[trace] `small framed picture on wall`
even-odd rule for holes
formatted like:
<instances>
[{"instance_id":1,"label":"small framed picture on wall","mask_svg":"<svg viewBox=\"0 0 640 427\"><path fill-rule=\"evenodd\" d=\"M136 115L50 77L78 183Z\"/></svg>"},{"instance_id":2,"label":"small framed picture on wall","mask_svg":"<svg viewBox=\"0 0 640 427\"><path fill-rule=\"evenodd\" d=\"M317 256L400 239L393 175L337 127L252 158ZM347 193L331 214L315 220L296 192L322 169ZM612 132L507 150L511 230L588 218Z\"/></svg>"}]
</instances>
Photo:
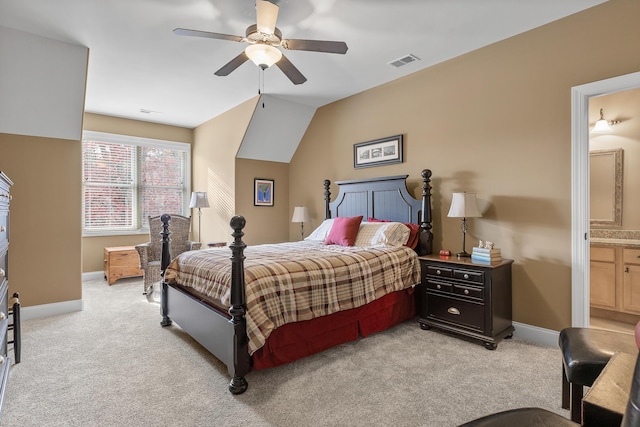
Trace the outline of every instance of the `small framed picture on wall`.
<instances>
[{"instance_id":1,"label":"small framed picture on wall","mask_svg":"<svg viewBox=\"0 0 640 427\"><path fill-rule=\"evenodd\" d=\"M274 206L274 180L270 179L264 179L254 178L254 206Z\"/></svg>"}]
</instances>

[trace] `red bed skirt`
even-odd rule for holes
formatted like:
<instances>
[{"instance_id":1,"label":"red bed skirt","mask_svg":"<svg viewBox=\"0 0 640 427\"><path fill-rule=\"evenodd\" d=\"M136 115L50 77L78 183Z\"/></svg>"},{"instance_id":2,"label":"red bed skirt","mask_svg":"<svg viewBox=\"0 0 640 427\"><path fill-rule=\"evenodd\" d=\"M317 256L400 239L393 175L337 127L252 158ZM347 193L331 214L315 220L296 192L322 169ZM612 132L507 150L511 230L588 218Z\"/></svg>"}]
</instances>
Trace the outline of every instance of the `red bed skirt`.
<instances>
[{"instance_id":1,"label":"red bed skirt","mask_svg":"<svg viewBox=\"0 0 640 427\"><path fill-rule=\"evenodd\" d=\"M389 328L416 315L415 289L411 288L389 294L364 306L305 321L287 324L278 328L271 333L264 346L256 351L253 355L253 369L263 369L280 365L317 353L346 342L357 340L359 336L365 337L369 335Z\"/></svg>"}]
</instances>

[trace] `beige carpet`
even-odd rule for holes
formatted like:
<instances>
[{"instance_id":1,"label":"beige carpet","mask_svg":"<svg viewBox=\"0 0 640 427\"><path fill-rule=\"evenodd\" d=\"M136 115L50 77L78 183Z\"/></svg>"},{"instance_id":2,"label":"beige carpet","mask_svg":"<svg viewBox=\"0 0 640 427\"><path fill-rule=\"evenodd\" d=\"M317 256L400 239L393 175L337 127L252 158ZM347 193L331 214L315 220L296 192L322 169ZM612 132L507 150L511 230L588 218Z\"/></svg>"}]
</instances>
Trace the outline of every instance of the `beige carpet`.
<instances>
[{"instance_id":1,"label":"beige carpet","mask_svg":"<svg viewBox=\"0 0 640 427\"><path fill-rule=\"evenodd\" d=\"M494 352L479 345L433 331L422 331L415 322L408 322L360 341L346 344L282 367L248 373L249 390L235 397L226 390L229 379L225 367L177 327L161 328L159 306L148 302L142 294L142 280L126 279L109 286L102 280L85 282L83 286L85 311L23 322L23 347L21 363L12 367L0 425L6 426L241 426L454 426L487 413L523 406L540 406L568 417L568 412L560 408L560 355L558 350L529 344L517 339L502 342Z\"/></svg>"}]
</instances>

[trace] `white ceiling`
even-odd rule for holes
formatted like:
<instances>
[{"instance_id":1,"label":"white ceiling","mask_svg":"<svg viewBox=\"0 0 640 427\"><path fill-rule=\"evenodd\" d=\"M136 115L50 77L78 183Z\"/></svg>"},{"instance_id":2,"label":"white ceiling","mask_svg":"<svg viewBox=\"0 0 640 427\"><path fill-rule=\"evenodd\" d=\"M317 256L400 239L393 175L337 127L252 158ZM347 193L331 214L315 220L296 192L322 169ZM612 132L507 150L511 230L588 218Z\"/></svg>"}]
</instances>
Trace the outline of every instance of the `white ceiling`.
<instances>
[{"instance_id":1,"label":"white ceiling","mask_svg":"<svg viewBox=\"0 0 640 427\"><path fill-rule=\"evenodd\" d=\"M257 95L260 83L258 67L249 61L226 77L214 76L214 72L242 51L246 45L235 42L173 35L172 30L178 27L244 36L245 28L255 23L255 0L0 0L0 25L71 43L89 47L90 55L85 109L89 112L193 128ZM285 55L309 79L303 85L294 85L275 66L264 71L264 92L313 107L318 107L417 71L421 69L599 4L605 0L330 0L272 0L281 7L277 23L285 38L332 40L346 41L349 49L346 55L299 51L284 51ZM399 69L387 63L411 53L421 59ZM154 111L142 114L141 109Z\"/></svg>"}]
</instances>

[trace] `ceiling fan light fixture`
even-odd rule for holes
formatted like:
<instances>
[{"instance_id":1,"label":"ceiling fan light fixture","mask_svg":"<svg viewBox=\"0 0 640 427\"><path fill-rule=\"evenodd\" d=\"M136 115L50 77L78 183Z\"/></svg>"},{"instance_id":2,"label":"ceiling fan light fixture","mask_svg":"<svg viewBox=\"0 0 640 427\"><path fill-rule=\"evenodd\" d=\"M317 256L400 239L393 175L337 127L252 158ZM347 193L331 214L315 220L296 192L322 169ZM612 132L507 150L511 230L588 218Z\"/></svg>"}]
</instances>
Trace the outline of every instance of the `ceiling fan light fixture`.
<instances>
[{"instance_id":1,"label":"ceiling fan light fixture","mask_svg":"<svg viewBox=\"0 0 640 427\"><path fill-rule=\"evenodd\" d=\"M261 43L257 43L248 46L245 50L245 53L250 60L260 67L265 68L269 67L279 61L282 57L282 52L278 49L270 45Z\"/></svg>"}]
</instances>

